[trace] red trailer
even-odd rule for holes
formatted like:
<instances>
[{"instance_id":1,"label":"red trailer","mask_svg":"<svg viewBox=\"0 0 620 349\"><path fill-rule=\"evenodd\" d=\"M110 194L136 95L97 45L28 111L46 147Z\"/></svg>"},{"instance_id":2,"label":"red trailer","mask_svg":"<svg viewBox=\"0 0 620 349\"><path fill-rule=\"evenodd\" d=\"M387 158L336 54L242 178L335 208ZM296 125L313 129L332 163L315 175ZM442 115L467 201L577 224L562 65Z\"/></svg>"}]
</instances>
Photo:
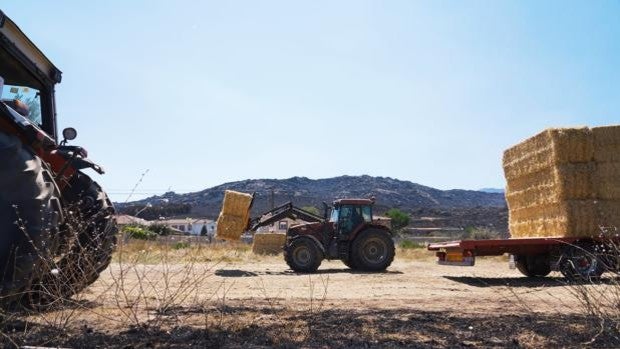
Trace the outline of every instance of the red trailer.
<instances>
[{"instance_id":1,"label":"red trailer","mask_svg":"<svg viewBox=\"0 0 620 349\"><path fill-rule=\"evenodd\" d=\"M602 236L593 238L561 237L543 237L485 240L464 240L429 244L428 250L435 251L438 258L438 264L454 266L474 266L476 256L499 256L507 253L513 255L515 265L522 274L529 277L545 277L552 271L559 271L568 279L575 279L588 280L599 277L606 271L618 271L620 246L618 237L606 237Z\"/></svg>"}]
</instances>

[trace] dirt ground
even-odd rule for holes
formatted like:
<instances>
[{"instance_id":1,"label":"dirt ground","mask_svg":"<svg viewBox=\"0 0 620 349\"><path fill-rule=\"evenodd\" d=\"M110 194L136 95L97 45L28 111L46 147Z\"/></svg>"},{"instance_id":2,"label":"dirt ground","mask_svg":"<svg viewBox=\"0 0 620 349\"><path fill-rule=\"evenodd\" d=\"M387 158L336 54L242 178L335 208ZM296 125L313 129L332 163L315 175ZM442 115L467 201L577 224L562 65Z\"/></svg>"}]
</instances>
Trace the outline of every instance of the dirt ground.
<instances>
[{"instance_id":1,"label":"dirt ground","mask_svg":"<svg viewBox=\"0 0 620 349\"><path fill-rule=\"evenodd\" d=\"M613 334L598 331L591 318L586 317L573 287L567 286L559 274L539 279L529 279L510 269L504 258L480 259L475 267L450 267L436 265L432 258L397 259L385 273L365 273L350 271L340 261L324 262L316 274L298 274L291 272L281 258L274 256L254 261L250 259L204 263L158 263L150 264L114 263L96 283L59 310L52 310L15 321L3 330L17 344L75 347L113 347L134 348L167 347L440 347L549 347L597 346L607 347L620 345ZM583 287L612 287L604 284Z\"/></svg>"}]
</instances>

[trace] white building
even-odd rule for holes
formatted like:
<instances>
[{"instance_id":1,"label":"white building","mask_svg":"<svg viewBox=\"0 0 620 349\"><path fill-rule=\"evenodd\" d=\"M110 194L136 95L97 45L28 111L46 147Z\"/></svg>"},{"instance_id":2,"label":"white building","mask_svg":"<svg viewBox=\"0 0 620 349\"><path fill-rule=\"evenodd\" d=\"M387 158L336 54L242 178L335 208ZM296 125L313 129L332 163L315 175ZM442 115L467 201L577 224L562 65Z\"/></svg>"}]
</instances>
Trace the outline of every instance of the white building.
<instances>
[{"instance_id":1,"label":"white building","mask_svg":"<svg viewBox=\"0 0 620 349\"><path fill-rule=\"evenodd\" d=\"M212 237L214 236L216 228L216 223L212 220L201 218L197 219L193 218L187 218L183 219L173 219L163 220L157 221L157 223L165 225L171 228L186 234L191 235L200 235L203 231L203 227L206 231L206 235Z\"/></svg>"}]
</instances>

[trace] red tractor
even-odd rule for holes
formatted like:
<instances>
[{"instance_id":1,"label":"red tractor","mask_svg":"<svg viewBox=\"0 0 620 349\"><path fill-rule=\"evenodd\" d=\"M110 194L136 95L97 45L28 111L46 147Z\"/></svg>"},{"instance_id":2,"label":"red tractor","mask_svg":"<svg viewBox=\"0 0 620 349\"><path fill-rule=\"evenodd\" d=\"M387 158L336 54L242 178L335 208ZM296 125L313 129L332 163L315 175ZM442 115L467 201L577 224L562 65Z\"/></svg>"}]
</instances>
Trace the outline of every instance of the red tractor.
<instances>
[{"instance_id":1,"label":"red tractor","mask_svg":"<svg viewBox=\"0 0 620 349\"><path fill-rule=\"evenodd\" d=\"M73 127L62 131L63 140L58 138L54 89L61 80L61 72L52 63L26 36L17 25L0 11L0 269L0 307L8 308L19 305L36 306L48 304L72 295L96 280L100 272L108 266L115 245L117 228L113 217L114 209L103 189L81 170L89 168L101 174L102 168L90 161L84 148L66 143L78 135Z\"/></svg>"},{"instance_id":2,"label":"red tractor","mask_svg":"<svg viewBox=\"0 0 620 349\"><path fill-rule=\"evenodd\" d=\"M396 253L391 230L373 220L373 211L374 199L341 199L333 202L333 208L326 207L325 216L321 217L298 208L289 203L276 208L251 221L249 230L255 230L259 227L270 224L284 217L297 218L310 222L290 227L287 232L287 240L284 250L285 259L290 268L295 271L311 273L317 270L323 259L334 260L341 260L352 269L366 271L384 271L392 262Z\"/></svg>"},{"instance_id":3,"label":"red tractor","mask_svg":"<svg viewBox=\"0 0 620 349\"><path fill-rule=\"evenodd\" d=\"M292 270L303 272L315 272L320 265L323 259L338 259L343 261L345 265L353 269L367 271L383 271L392 263L395 253L395 249L391 231L385 226L373 222L373 209L374 200L368 199L341 199L334 201L329 218L321 222L308 223L291 227L287 232L287 242L284 249L285 260Z\"/></svg>"}]
</instances>

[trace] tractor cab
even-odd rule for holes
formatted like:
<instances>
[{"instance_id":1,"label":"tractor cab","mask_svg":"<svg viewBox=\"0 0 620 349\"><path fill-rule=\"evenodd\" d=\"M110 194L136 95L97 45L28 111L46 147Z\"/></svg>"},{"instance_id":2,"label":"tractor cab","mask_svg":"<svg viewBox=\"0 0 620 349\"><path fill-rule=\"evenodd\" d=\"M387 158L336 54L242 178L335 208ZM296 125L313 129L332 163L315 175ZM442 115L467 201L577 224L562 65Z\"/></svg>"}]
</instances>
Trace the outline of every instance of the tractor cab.
<instances>
[{"instance_id":1,"label":"tractor cab","mask_svg":"<svg viewBox=\"0 0 620 349\"><path fill-rule=\"evenodd\" d=\"M358 231L364 225L372 222L373 218L372 209L375 200L369 199L341 199L333 202L333 207L331 211L329 222L334 224L336 235L341 239L348 240L354 232Z\"/></svg>"}]
</instances>

